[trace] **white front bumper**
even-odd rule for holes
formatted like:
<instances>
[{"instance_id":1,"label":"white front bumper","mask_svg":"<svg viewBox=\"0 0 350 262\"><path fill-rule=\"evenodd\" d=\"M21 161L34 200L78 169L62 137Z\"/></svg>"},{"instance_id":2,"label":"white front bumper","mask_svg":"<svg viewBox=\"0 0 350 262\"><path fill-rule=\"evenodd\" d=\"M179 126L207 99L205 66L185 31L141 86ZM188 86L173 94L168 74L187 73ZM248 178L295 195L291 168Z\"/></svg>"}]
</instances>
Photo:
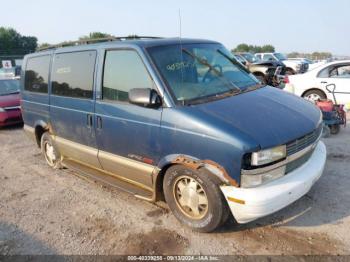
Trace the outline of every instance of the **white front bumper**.
<instances>
[{"instance_id":1,"label":"white front bumper","mask_svg":"<svg viewBox=\"0 0 350 262\"><path fill-rule=\"evenodd\" d=\"M254 188L239 188L231 186L221 186L221 189L228 203L232 213L238 223L247 223L256 219L273 213L285 207L298 199L307 193L316 181L319 179L323 172L326 160L326 148L323 142L320 141L316 147L312 155L308 161L300 167L280 178L258 187ZM242 200L240 204L231 200Z\"/></svg>"}]
</instances>

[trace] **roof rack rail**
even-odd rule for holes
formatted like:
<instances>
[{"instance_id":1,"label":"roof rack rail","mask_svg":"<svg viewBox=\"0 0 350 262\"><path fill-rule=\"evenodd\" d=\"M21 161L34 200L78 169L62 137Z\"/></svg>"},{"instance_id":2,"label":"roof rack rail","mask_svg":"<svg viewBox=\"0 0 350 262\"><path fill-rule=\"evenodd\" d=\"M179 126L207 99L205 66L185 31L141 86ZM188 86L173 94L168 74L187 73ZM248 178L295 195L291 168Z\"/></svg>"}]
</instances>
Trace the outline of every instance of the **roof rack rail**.
<instances>
[{"instance_id":1,"label":"roof rack rail","mask_svg":"<svg viewBox=\"0 0 350 262\"><path fill-rule=\"evenodd\" d=\"M129 35L131 36L119 37L109 37L103 38L87 39L83 39L75 41L69 41L60 43L55 45L51 45L37 49L37 51L42 51L52 49L56 49L56 48L72 46L85 45L96 43L106 42L115 41L121 41L137 39L137 40L148 39L161 39L164 37L147 36Z\"/></svg>"}]
</instances>

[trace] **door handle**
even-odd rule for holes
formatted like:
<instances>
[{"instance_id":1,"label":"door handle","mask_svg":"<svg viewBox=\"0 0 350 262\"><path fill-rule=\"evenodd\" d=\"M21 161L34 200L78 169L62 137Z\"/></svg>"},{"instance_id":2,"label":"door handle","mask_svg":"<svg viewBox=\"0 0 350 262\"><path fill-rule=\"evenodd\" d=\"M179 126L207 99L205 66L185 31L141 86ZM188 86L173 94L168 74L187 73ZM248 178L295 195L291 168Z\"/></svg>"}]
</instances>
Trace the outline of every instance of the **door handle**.
<instances>
[{"instance_id":1,"label":"door handle","mask_svg":"<svg viewBox=\"0 0 350 262\"><path fill-rule=\"evenodd\" d=\"M327 81L321 81L321 84L327 84Z\"/></svg>"},{"instance_id":2,"label":"door handle","mask_svg":"<svg viewBox=\"0 0 350 262\"><path fill-rule=\"evenodd\" d=\"M88 127L92 127L93 123L93 116L91 114L87 114L87 125Z\"/></svg>"},{"instance_id":3,"label":"door handle","mask_svg":"<svg viewBox=\"0 0 350 262\"><path fill-rule=\"evenodd\" d=\"M101 116L97 116L97 127L98 129L102 129L102 117Z\"/></svg>"}]
</instances>

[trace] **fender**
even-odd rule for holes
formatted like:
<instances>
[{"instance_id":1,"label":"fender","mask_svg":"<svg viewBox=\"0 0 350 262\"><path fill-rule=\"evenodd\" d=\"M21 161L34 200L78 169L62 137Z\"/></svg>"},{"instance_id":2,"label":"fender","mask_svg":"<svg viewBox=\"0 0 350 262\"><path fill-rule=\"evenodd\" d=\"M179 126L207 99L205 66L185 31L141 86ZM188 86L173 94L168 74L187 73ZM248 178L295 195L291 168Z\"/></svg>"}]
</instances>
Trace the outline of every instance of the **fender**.
<instances>
[{"instance_id":1,"label":"fender","mask_svg":"<svg viewBox=\"0 0 350 262\"><path fill-rule=\"evenodd\" d=\"M49 124L42 120L38 120L34 123L34 127L35 129L40 126L42 128L45 130L49 130L50 128L49 129Z\"/></svg>"},{"instance_id":2,"label":"fender","mask_svg":"<svg viewBox=\"0 0 350 262\"><path fill-rule=\"evenodd\" d=\"M42 120L37 120L34 124L34 133L37 144L40 148L41 138L42 134L46 131L51 129L49 124Z\"/></svg>"},{"instance_id":3,"label":"fender","mask_svg":"<svg viewBox=\"0 0 350 262\"><path fill-rule=\"evenodd\" d=\"M229 175L223 167L217 163L211 160L201 160L197 158L188 155L180 154L173 154L167 156L160 161L157 167L161 170L166 166L172 164L180 164L195 170L202 168L204 168L219 179L222 182L227 185L235 186L236 187L240 187L236 180L229 176Z\"/></svg>"}]
</instances>

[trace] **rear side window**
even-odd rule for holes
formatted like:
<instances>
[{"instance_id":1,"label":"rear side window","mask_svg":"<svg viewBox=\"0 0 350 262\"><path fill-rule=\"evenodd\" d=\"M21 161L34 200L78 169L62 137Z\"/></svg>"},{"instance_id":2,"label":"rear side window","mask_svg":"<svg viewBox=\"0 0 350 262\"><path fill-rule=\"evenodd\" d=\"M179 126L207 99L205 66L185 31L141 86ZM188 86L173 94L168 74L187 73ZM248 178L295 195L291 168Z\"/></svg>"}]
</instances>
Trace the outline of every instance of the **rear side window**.
<instances>
[{"instance_id":1,"label":"rear side window","mask_svg":"<svg viewBox=\"0 0 350 262\"><path fill-rule=\"evenodd\" d=\"M153 82L146 69L141 59L138 54L134 51L130 50L113 50L106 52L104 67L103 86L103 100L120 101L128 101L128 93L130 89L137 88L153 88Z\"/></svg>"},{"instance_id":2,"label":"rear side window","mask_svg":"<svg viewBox=\"0 0 350 262\"><path fill-rule=\"evenodd\" d=\"M93 87L94 71L96 56L96 51L82 51L84 52L79 52L56 54L54 60L51 79L52 85L52 94L54 95L71 97L78 98L93 99Z\"/></svg>"},{"instance_id":3,"label":"rear side window","mask_svg":"<svg viewBox=\"0 0 350 262\"><path fill-rule=\"evenodd\" d=\"M43 56L28 58L26 66L25 75L25 82L24 89L31 92L47 93L48 91L48 80L50 61L51 56L47 55Z\"/></svg>"}]
</instances>

